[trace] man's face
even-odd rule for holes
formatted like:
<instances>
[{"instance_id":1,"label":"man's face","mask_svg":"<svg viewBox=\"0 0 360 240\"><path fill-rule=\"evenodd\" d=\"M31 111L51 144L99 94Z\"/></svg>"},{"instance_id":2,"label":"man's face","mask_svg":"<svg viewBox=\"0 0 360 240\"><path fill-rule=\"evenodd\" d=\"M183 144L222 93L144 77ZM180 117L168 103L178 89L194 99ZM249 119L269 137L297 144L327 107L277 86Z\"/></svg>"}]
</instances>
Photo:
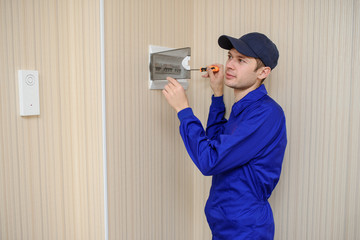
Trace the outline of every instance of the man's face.
<instances>
[{"instance_id":1,"label":"man's face","mask_svg":"<svg viewBox=\"0 0 360 240\"><path fill-rule=\"evenodd\" d=\"M240 53L234 48L229 51L228 55L228 59L226 63L225 74L226 79L225 84L229 87L239 90L245 90L250 88L256 85L260 85L261 79L258 79L259 71L255 71L257 64L256 60L252 57L248 57Z\"/></svg>"}]
</instances>

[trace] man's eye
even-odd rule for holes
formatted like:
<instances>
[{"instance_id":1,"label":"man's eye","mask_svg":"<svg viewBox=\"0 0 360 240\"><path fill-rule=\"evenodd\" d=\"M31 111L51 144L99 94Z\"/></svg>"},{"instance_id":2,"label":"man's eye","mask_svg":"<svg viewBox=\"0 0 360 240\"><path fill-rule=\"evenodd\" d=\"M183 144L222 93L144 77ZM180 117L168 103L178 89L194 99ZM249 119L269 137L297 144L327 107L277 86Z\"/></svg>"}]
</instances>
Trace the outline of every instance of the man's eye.
<instances>
[{"instance_id":1,"label":"man's eye","mask_svg":"<svg viewBox=\"0 0 360 240\"><path fill-rule=\"evenodd\" d=\"M228 55L228 59L231 59L233 57L230 55Z\"/></svg>"}]
</instances>

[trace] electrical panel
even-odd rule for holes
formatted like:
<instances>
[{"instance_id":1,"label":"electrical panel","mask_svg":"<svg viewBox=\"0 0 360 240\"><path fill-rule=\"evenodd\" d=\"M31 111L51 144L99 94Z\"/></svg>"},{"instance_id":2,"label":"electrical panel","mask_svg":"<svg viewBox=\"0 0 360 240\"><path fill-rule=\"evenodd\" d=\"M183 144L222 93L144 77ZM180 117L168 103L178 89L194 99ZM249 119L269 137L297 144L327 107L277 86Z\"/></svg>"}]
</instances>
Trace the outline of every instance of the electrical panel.
<instances>
[{"instance_id":1,"label":"electrical panel","mask_svg":"<svg viewBox=\"0 0 360 240\"><path fill-rule=\"evenodd\" d=\"M191 78L190 69L189 63L191 54L191 48L188 47L184 48L174 49L163 47L150 45L149 50L149 89L163 89L168 82L165 77L171 77L177 79L180 84L187 90L188 84L187 80Z\"/></svg>"}]
</instances>

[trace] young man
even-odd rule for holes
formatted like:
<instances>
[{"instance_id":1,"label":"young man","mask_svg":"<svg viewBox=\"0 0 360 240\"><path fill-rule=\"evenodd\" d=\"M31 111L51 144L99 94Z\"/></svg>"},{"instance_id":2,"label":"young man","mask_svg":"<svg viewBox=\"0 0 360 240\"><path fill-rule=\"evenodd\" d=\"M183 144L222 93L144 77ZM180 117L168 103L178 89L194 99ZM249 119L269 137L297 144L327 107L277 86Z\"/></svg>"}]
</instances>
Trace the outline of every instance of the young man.
<instances>
[{"instance_id":1,"label":"young man","mask_svg":"<svg viewBox=\"0 0 360 240\"><path fill-rule=\"evenodd\" d=\"M180 122L180 132L187 150L191 158L200 171L205 175L212 175L212 185L205 209L206 216L214 239L224 240L251 239L274 239L274 223L272 211L268 200L279 179L287 140L286 135L285 117L282 108L272 99L268 96L263 81L277 65L279 55L276 45L264 35L259 33L249 33L238 39L224 35L219 37L218 42L220 47L229 50L225 70L225 83L223 65L217 64L221 71L214 73L209 69L203 77L210 78L210 83L213 93L208 119L206 132L203 128L201 123L194 115L189 105L184 89L175 79L169 78L163 93L169 104L177 111ZM225 109L223 98L224 83L229 87L234 89L235 102L228 120L224 119Z\"/></svg>"}]
</instances>

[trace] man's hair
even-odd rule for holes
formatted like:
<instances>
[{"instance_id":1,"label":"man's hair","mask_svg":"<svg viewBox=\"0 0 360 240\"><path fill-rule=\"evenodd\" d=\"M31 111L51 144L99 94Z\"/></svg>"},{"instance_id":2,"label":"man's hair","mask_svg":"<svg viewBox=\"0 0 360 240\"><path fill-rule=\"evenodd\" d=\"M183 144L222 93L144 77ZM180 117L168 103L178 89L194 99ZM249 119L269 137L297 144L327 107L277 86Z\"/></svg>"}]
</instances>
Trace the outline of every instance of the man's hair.
<instances>
[{"instance_id":1,"label":"man's hair","mask_svg":"<svg viewBox=\"0 0 360 240\"><path fill-rule=\"evenodd\" d=\"M256 64L256 67L254 71L256 71L262 67L265 67L265 65L261 60L260 58L255 58L257 66ZM262 78L261 85L263 83L266 78L264 78L263 80Z\"/></svg>"},{"instance_id":2,"label":"man's hair","mask_svg":"<svg viewBox=\"0 0 360 240\"><path fill-rule=\"evenodd\" d=\"M265 65L261 60L260 58L255 58L257 65L255 70L253 71L256 71L262 67L265 67Z\"/></svg>"}]
</instances>

